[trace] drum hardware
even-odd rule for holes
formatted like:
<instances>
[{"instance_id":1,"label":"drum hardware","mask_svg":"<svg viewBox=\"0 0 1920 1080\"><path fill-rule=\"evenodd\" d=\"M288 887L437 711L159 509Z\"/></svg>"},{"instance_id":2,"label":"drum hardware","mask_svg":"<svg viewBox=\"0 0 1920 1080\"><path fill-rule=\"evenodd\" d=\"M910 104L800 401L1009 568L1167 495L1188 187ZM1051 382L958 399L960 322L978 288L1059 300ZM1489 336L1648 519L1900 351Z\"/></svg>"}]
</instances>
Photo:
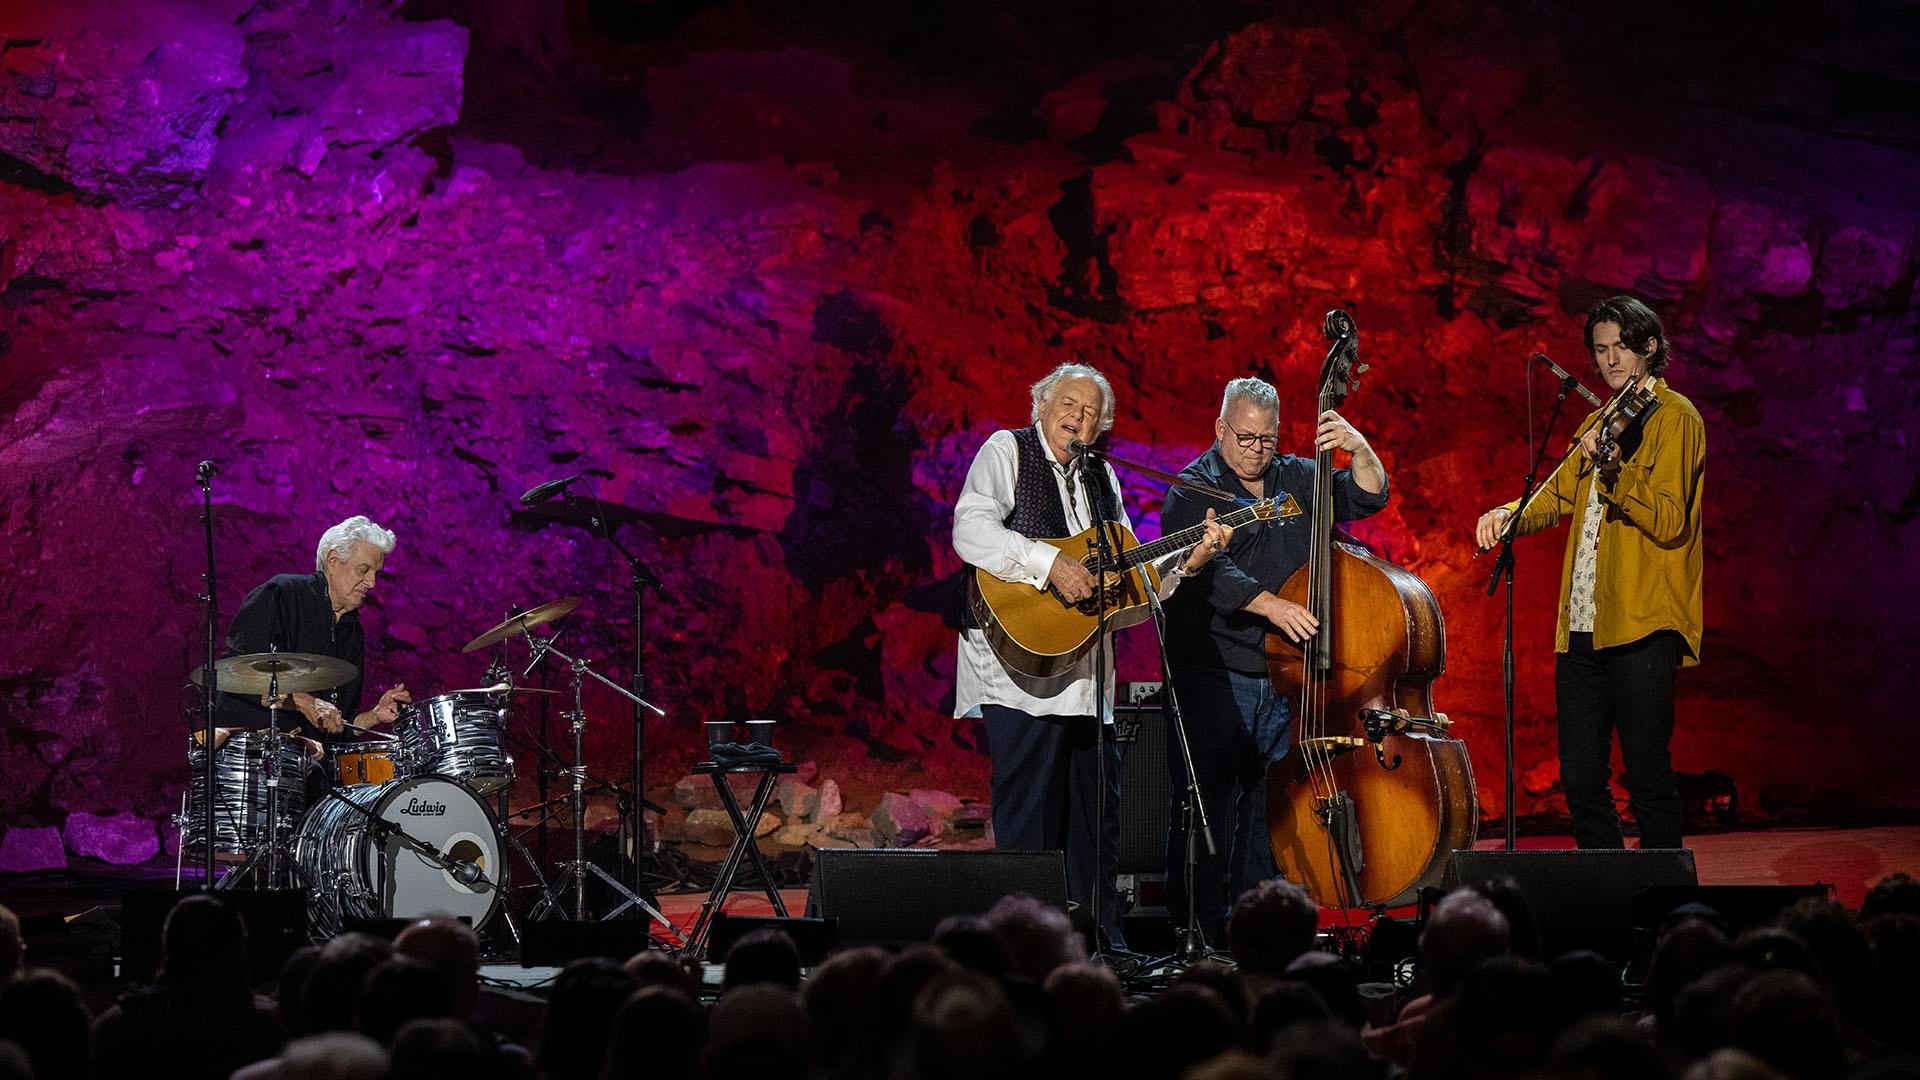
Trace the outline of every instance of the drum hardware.
<instances>
[{"instance_id":1,"label":"drum hardware","mask_svg":"<svg viewBox=\"0 0 1920 1080\"><path fill-rule=\"evenodd\" d=\"M664 717L664 711L592 670L586 660L569 656L556 646L558 634L544 640L527 633L534 653L529 670L549 653L570 665L574 709L565 714L574 741L574 765L567 771L571 780L574 821L574 860L558 869L556 877L567 879L560 889L562 895L570 888L573 893L573 918L580 921L586 920L586 877L591 872L626 900L602 917L602 921L614 919L629 907L637 907L664 926L672 936L684 944L686 939L663 913L612 875L587 860L585 850L585 780L588 774L584 764L584 733L587 721L583 702L584 679L589 675L642 707ZM561 908L553 897L548 897L529 914L531 919Z\"/></svg>"},{"instance_id":2,"label":"drum hardware","mask_svg":"<svg viewBox=\"0 0 1920 1080\"><path fill-rule=\"evenodd\" d=\"M203 460L197 467L196 476L203 503L201 519L204 533L206 561L203 577L206 592L198 598L204 603L205 615L203 641L207 677L203 685L201 727L205 745L211 750L215 740L216 713L220 690L217 654L220 641L211 483L216 467L212 460ZM203 830L209 841L204 852L202 889L211 890L215 883L216 855L211 840L216 830L214 811L215 768L213 756L210 751L201 769L201 781L208 794L202 820ZM176 892L178 888L185 843L182 821L180 851L177 855ZM183 793L183 818L185 814L186 797Z\"/></svg>"},{"instance_id":3,"label":"drum hardware","mask_svg":"<svg viewBox=\"0 0 1920 1080\"><path fill-rule=\"evenodd\" d=\"M198 686L220 686L228 693L266 696L269 722L263 744L257 732L242 733L235 747L235 795L249 807L252 796L251 753L258 746L265 792L262 827L257 837L248 833L253 820L235 821L229 815L233 850L247 856L238 868L208 887L223 890L235 888L252 875L258 888L285 888L293 878L302 876L280 827L284 798L304 805L304 790L297 796L282 792L282 765L287 753L280 731L279 716L287 694L321 692L351 680L358 673L354 665L324 655L284 652L272 647L268 652L225 657L196 669L189 677ZM207 805L203 819L208 863L213 864L221 839L213 810L222 797L217 767L223 748L211 730L203 741L203 788ZM183 831L182 846L189 841Z\"/></svg>"}]
</instances>

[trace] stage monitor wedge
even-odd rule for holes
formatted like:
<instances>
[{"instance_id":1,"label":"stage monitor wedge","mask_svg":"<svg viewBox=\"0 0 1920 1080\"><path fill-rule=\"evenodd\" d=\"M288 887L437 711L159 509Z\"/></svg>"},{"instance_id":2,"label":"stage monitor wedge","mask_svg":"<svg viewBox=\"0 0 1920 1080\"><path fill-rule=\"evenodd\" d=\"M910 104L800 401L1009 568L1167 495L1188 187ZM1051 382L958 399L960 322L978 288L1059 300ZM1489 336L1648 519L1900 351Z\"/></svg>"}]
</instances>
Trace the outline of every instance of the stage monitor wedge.
<instances>
[{"instance_id":1,"label":"stage monitor wedge","mask_svg":"<svg viewBox=\"0 0 1920 1080\"><path fill-rule=\"evenodd\" d=\"M808 916L837 920L839 943L877 943L900 944L928 941L936 925L948 915L984 913L1005 895L1027 894L1064 911L1067 902L1064 854L1058 851L945 851L929 849L827 849L819 851L806 905Z\"/></svg>"},{"instance_id":2,"label":"stage monitor wedge","mask_svg":"<svg viewBox=\"0 0 1920 1080\"><path fill-rule=\"evenodd\" d=\"M1453 852L1443 879L1446 887L1470 886L1498 878L1515 879L1535 913L1547 959L1575 949L1588 949L1625 963L1634 953L1634 897L1647 889L1697 886L1698 877L1691 849L1677 849L1499 850L1462 850Z\"/></svg>"}]
</instances>

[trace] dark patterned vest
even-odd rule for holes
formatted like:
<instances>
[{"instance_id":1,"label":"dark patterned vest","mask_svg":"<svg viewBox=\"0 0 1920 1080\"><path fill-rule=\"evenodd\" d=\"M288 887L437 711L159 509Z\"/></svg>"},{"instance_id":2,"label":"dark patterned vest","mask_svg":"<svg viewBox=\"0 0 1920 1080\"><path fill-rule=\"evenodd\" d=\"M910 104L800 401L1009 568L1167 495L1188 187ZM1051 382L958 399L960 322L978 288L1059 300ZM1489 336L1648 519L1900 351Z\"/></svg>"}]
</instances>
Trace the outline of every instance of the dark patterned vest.
<instances>
[{"instance_id":1,"label":"dark patterned vest","mask_svg":"<svg viewBox=\"0 0 1920 1080\"><path fill-rule=\"evenodd\" d=\"M1004 526L1029 538L1040 539L1062 538L1071 534L1052 462L1038 432L1032 426L1012 431L1017 447L1016 477L1013 508L1003 519ZM966 599L965 576L974 573L974 567L967 566L962 569L963 578L958 615L959 625L966 629L978 629L978 624ZM1093 502L1104 502L1097 495Z\"/></svg>"}]
</instances>

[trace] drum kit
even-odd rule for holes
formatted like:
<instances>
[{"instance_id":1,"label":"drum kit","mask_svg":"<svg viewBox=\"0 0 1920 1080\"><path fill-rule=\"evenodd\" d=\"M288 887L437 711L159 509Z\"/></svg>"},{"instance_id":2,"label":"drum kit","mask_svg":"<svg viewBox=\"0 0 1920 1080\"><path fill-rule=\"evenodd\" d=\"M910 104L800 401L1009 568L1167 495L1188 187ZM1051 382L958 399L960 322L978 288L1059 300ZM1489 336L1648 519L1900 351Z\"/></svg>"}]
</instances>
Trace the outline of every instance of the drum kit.
<instances>
[{"instance_id":1,"label":"drum kit","mask_svg":"<svg viewBox=\"0 0 1920 1080\"><path fill-rule=\"evenodd\" d=\"M586 877L595 874L626 899L606 919L637 906L674 933L664 914L585 858L584 679L591 676L660 716L664 713L557 648L558 632L544 638L533 632L573 611L582 600L572 596L512 615L466 644L466 654L522 636L531 648L530 672L550 653L570 666L574 709L563 714L575 738L570 796L576 836L574 859L559 868L559 889L550 888L532 856L504 826L487 797L504 798L516 775L507 734L522 695L557 692L513 685L498 660L488 673L494 685L454 690L403 706L390 734L358 727L362 738L325 754L316 743L281 731L281 703L294 693L320 694L355 678L354 665L327 656L276 651L227 657L213 665L219 691L264 698L270 720L265 730L216 730L212 776L213 836L208 839L205 732L188 741L192 778L180 819L182 853L211 843L215 860L236 865L218 879L215 889L307 887L311 928L317 937L337 934L349 919L410 918L441 912L469 919L477 932L499 913L516 940L520 936L506 905L509 845L525 859L541 896L528 915L534 919L566 915L560 896L573 889L572 917L586 918ZM191 673L193 683L204 686L209 671L205 665Z\"/></svg>"}]
</instances>

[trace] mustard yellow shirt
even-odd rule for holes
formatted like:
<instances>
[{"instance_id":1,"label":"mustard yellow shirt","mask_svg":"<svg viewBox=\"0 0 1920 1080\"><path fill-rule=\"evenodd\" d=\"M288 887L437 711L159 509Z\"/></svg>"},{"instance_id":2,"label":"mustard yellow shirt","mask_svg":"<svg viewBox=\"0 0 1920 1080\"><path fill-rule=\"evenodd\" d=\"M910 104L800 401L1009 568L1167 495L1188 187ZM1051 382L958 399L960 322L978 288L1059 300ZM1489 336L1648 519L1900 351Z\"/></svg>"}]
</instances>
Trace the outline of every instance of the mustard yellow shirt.
<instances>
[{"instance_id":1,"label":"mustard yellow shirt","mask_svg":"<svg viewBox=\"0 0 1920 1080\"><path fill-rule=\"evenodd\" d=\"M1614 485L1600 484L1601 521L1598 540L1593 643L1595 649L1627 644L1665 628L1679 632L1688 644L1682 667L1699 663L1703 620L1702 583L1702 513L1705 440L1703 419L1691 402L1660 379L1653 384L1660 407L1645 419L1642 441L1623 465ZM1577 450L1557 468L1521 511L1518 532L1523 535L1546 529L1570 514L1573 518L1564 556L1555 650L1568 651L1568 603L1577 546L1596 473ZM1597 422L1599 409L1587 416L1575 431L1575 441Z\"/></svg>"}]
</instances>

